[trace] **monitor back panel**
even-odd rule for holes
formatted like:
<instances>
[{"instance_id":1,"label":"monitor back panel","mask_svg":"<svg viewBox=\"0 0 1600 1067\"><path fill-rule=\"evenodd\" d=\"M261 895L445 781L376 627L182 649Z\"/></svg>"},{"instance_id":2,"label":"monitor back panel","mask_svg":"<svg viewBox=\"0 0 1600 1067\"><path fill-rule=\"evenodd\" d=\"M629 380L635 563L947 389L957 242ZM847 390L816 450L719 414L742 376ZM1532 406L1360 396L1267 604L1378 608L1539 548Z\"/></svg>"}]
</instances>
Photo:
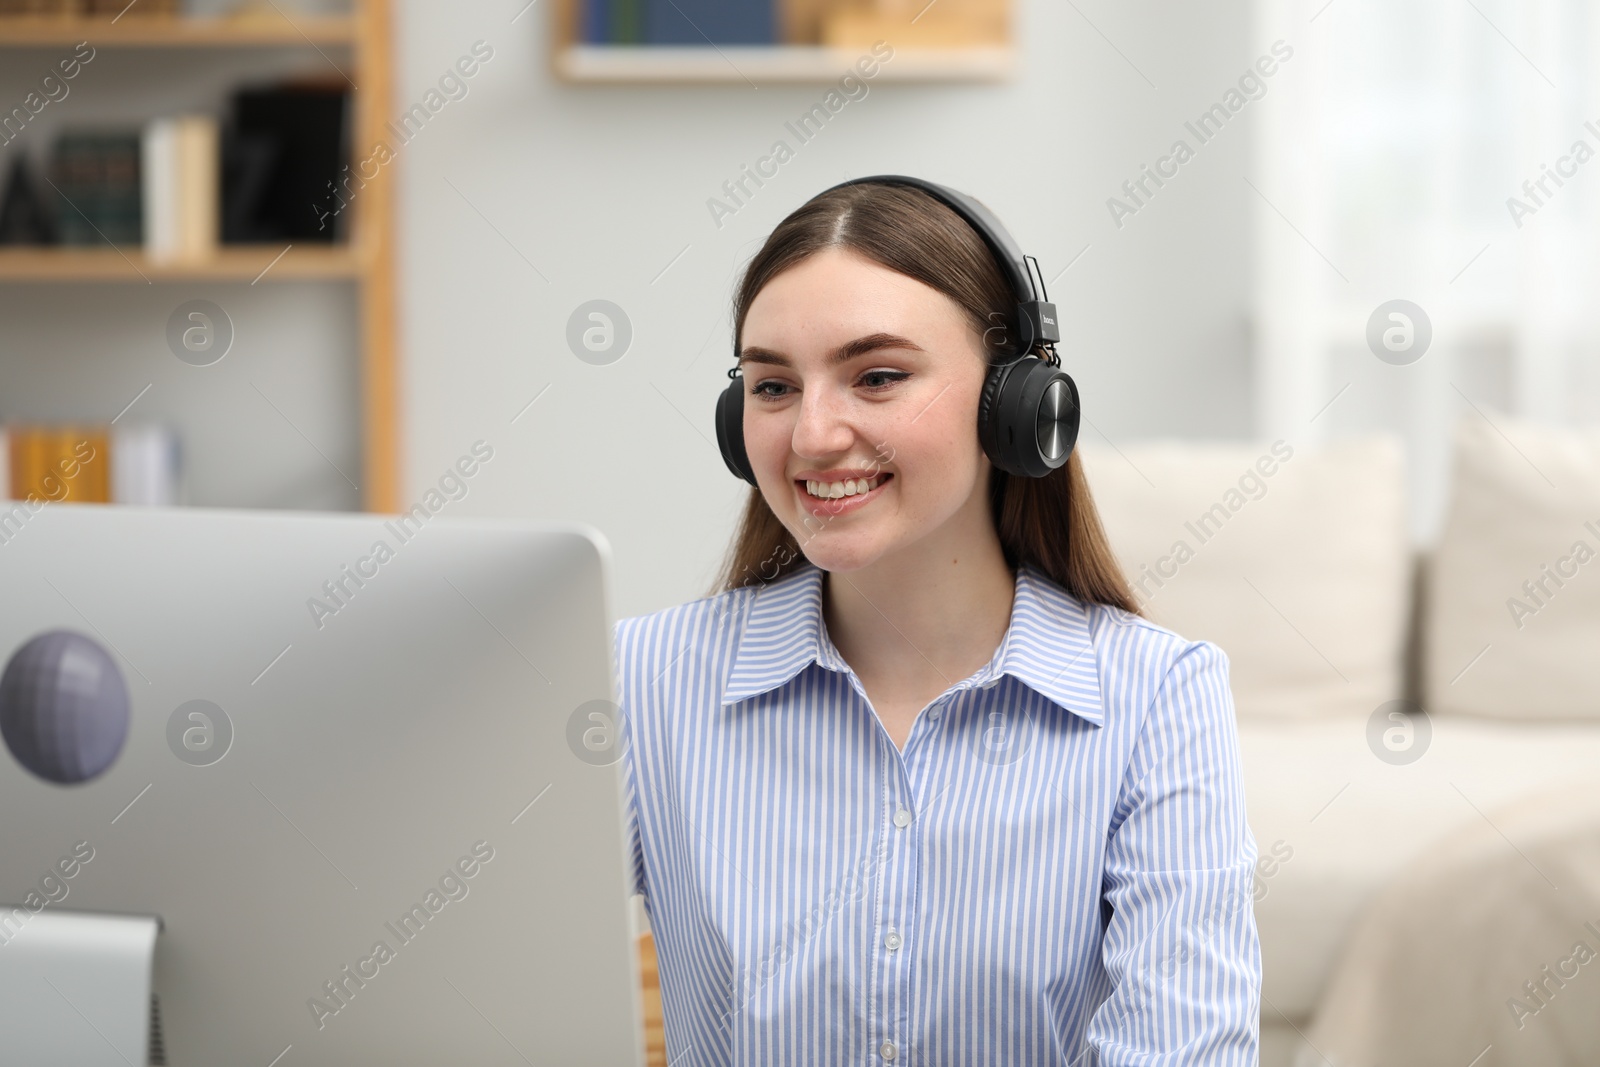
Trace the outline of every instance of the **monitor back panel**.
<instances>
[{"instance_id":1,"label":"monitor back panel","mask_svg":"<svg viewBox=\"0 0 1600 1067\"><path fill-rule=\"evenodd\" d=\"M129 731L119 758L97 779L65 787L39 779L0 751L0 902L20 903L80 841L94 850L48 907L161 916L154 975L168 1063L178 1067L218 1064L638 1064L640 1044L636 957L629 933L619 764L572 743L574 715L590 701L612 699L607 545L586 526L436 519L417 529L383 516L53 505L44 508L0 545L0 662L42 630L69 628L101 643L120 668L132 703ZM211 725L184 712L215 706ZM62 1005L61 1025L85 1025Z\"/></svg>"}]
</instances>

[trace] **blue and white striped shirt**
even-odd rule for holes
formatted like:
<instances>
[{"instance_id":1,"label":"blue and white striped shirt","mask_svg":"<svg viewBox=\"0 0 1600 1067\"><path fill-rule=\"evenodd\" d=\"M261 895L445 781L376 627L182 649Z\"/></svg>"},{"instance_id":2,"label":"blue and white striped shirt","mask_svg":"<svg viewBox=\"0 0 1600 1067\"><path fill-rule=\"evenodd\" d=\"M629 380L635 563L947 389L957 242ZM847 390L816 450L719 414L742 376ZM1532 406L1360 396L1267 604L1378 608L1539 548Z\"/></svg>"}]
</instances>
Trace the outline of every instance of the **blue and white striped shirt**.
<instances>
[{"instance_id":1,"label":"blue and white striped shirt","mask_svg":"<svg viewBox=\"0 0 1600 1067\"><path fill-rule=\"evenodd\" d=\"M618 622L614 635L633 876L656 939L668 1060L673 1066L843 1064L882 1067L949 1065L1255 1065L1261 959L1252 903L1256 846L1247 824L1226 655L1115 608L1079 601L1031 565L1018 569L1010 624L991 662L920 711L901 752L876 717L860 681L830 640L822 614L823 571L808 561L782 578Z\"/></svg>"}]
</instances>

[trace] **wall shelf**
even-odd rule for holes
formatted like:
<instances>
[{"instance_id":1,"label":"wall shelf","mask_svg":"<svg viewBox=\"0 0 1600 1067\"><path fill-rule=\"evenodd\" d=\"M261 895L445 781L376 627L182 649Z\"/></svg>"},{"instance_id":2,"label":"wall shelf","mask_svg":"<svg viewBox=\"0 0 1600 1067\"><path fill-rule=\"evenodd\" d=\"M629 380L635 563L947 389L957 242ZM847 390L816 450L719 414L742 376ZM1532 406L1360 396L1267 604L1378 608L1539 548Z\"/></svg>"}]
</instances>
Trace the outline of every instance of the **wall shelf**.
<instances>
[{"instance_id":1,"label":"wall shelf","mask_svg":"<svg viewBox=\"0 0 1600 1067\"><path fill-rule=\"evenodd\" d=\"M0 15L0 46L8 48L23 46L69 46L87 40L95 47L245 47L287 45L354 45L361 30L355 18L324 17L234 19L128 15L117 20L78 16Z\"/></svg>"},{"instance_id":2,"label":"wall shelf","mask_svg":"<svg viewBox=\"0 0 1600 1067\"><path fill-rule=\"evenodd\" d=\"M566 81L585 83L834 83L858 61L863 50L807 45L695 47L685 46L620 46L569 44L555 53L556 74ZM966 48L897 48L891 61L880 66L874 82L997 82L1012 78L1017 63L1012 48L1002 46L977 46Z\"/></svg>"},{"instance_id":3,"label":"wall shelf","mask_svg":"<svg viewBox=\"0 0 1600 1067\"><path fill-rule=\"evenodd\" d=\"M914 0L775 0L779 42L771 44L609 44L584 41L580 28L585 0L552 0L549 62L557 78L572 84L731 84L745 86L778 83L835 84L873 50L875 41L886 42L893 50L891 59L877 64L872 80L888 82L1002 82L1016 74L1017 55L1012 42L1010 0L943 0L937 7Z\"/></svg>"},{"instance_id":4,"label":"wall shelf","mask_svg":"<svg viewBox=\"0 0 1600 1067\"><path fill-rule=\"evenodd\" d=\"M0 282L91 282L240 281L248 283L316 279L356 279L364 270L354 249L343 246L300 246L293 246L279 259L283 246L225 246L216 256L200 261L152 263L139 248L75 247L6 248L0 251Z\"/></svg>"}]
</instances>

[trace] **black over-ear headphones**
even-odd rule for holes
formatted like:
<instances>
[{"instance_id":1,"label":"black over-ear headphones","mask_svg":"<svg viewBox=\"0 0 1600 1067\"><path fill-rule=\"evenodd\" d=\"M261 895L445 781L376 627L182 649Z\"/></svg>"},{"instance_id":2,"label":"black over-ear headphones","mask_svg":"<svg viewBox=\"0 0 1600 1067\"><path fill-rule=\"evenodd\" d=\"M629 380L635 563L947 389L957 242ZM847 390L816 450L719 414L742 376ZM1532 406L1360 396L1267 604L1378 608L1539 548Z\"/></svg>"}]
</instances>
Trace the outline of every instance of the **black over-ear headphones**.
<instances>
[{"instance_id":1,"label":"black over-ear headphones","mask_svg":"<svg viewBox=\"0 0 1600 1067\"><path fill-rule=\"evenodd\" d=\"M848 180L826 191L868 182L905 185L923 190L951 208L979 233L997 260L1017 296L1017 306L1003 326L1007 339L1016 338L1010 359L990 366L981 394L978 411L978 433L983 449L994 466L1014 476L1041 478L1066 463L1078 435L1080 418L1078 389L1070 376L1062 369L1053 346L1061 339L1056 309L1045 293L1042 271L1036 289L1032 271L1040 270L1034 257L1022 255L1015 241L989 210L970 196L927 180L899 175L882 175ZM719 448L730 471L753 485L757 484L745 449L742 422L745 384L737 365L729 370L730 383L717 398L716 425Z\"/></svg>"}]
</instances>

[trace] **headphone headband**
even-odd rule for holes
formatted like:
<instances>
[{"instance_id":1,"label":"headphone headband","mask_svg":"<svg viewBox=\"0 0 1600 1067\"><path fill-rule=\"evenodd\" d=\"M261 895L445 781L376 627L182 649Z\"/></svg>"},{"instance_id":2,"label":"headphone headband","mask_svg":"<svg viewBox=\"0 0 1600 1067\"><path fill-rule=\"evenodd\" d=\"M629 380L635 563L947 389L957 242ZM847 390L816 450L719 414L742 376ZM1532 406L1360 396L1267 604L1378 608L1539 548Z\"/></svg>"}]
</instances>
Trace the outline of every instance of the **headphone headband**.
<instances>
[{"instance_id":1,"label":"headphone headband","mask_svg":"<svg viewBox=\"0 0 1600 1067\"><path fill-rule=\"evenodd\" d=\"M982 238L1005 275L1016 297L1018 305L1014 322L1019 340L1018 355L1024 355L1041 346L1048 349L1047 363L1059 364L1053 346L1061 340L1058 316L1054 305L1049 302L1041 271L1035 286L1033 272L1038 266L1036 260L1023 254L1013 237L993 213L973 197L938 183L912 176L886 174L853 179L838 184L820 194L857 184L872 183L910 186L929 194L961 216Z\"/></svg>"}]
</instances>

